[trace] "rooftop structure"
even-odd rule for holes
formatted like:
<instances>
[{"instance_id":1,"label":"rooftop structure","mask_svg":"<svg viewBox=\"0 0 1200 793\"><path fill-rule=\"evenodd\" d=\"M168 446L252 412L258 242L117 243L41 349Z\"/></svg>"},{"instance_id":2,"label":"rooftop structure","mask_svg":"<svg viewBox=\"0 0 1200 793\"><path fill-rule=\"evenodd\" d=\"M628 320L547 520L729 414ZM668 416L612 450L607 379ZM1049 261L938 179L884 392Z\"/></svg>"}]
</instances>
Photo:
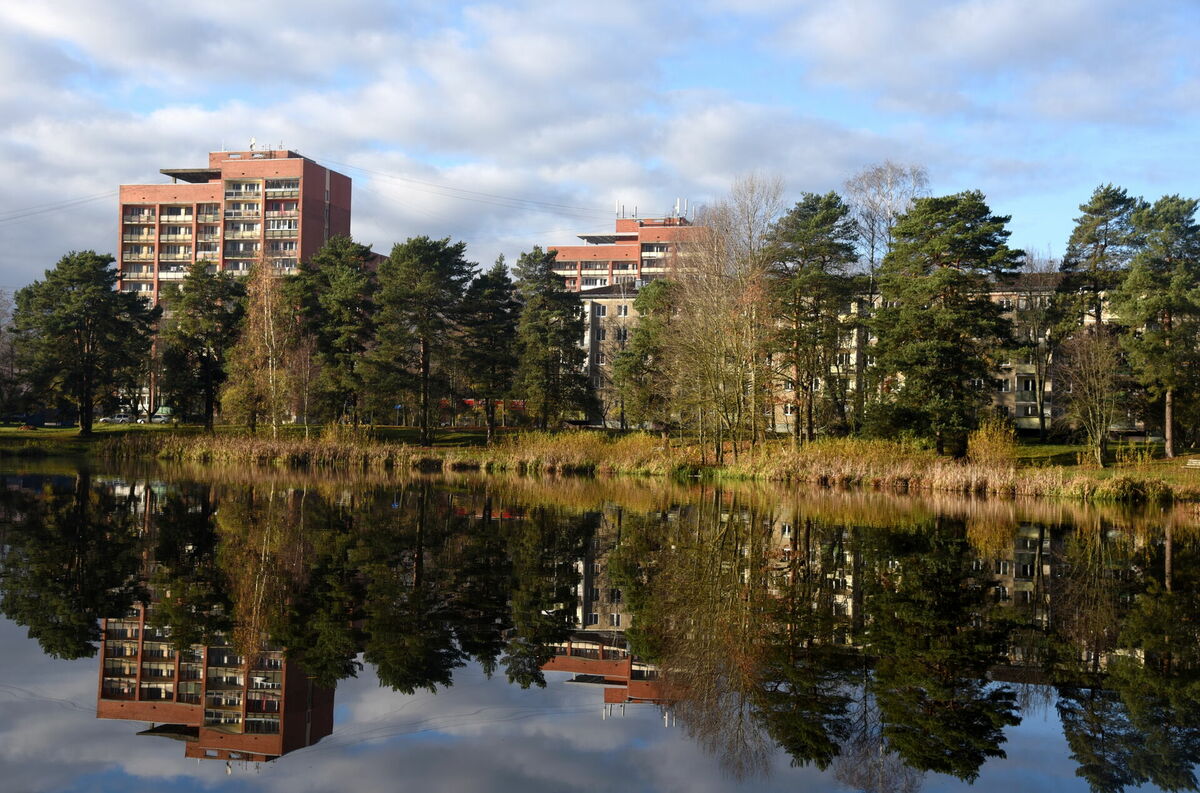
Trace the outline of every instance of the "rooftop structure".
<instances>
[{"instance_id":1,"label":"rooftop structure","mask_svg":"<svg viewBox=\"0 0 1200 793\"><path fill-rule=\"evenodd\" d=\"M692 238L700 227L694 226L684 216L661 218L617 219L613 233L579 235L584 245L547 246L557 250L555 273L563 278L567 290L575 291L618 284L644 282L665 275L675 266L680 244Z\"/></svg>"}]
</instances>

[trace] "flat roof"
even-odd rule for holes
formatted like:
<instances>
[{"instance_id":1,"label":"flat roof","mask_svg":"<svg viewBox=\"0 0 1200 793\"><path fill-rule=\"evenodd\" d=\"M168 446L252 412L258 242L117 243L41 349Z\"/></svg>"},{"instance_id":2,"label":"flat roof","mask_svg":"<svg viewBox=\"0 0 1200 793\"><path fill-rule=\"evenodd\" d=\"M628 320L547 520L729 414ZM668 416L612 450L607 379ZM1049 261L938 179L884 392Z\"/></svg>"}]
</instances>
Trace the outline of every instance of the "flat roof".
<instances>
[{"instance_id":1,"label":"flat roof","mask_svg":"<svg viewBox=\"0 0 1200 793\"><path fill-rule=\"evenodd\" d=\"M210 168L163 168L159 172L175 179L191 183L206 183L220 178L221 172Z\"/></svg>"}]
</instances>

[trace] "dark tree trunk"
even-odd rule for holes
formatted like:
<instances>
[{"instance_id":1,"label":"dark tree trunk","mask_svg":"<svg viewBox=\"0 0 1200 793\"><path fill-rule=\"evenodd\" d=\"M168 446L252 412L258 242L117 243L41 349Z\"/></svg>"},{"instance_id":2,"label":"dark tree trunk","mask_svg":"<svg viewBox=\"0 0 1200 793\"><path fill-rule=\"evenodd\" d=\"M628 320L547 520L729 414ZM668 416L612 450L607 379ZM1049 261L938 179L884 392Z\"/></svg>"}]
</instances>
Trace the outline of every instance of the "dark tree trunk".
<instances>
[{"instance_id":1,"label":"dark tree trunk","mask_svg":"<svg viewBox=\"0 0 1200 793\"><path fill-rule=\"evenodd\" d=\"M431 443L430 420L430 355L427 337L422 336L420 342L420 444L428 447Z\"/></svg>"}]
</instances>

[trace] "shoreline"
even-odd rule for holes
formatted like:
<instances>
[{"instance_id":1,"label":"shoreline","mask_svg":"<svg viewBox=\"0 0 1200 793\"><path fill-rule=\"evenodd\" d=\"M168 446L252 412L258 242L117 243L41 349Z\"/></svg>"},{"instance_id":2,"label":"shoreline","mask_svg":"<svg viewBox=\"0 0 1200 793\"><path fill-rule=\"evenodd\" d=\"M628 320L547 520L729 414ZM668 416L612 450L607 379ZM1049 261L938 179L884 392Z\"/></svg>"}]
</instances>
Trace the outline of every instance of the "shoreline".
<instances>
[{"instance_id":1,"label":"shoreline","mask_svg":"<svg viewBox=\"0 0 1200 793\"><path fill-rule=\"evenodd\" d=\"M827 438L794 449L789 441L769 441L741 451L737 459L722 466L705 465L697 447L684 445L664 449L660 437L639 433L614 436L584 431L549 433L533 431L507 435L491 447L477 445L422 447L407 443L372 438L366 430L329 431L307 438L219 433L214 435L169 429L158 431L108 432L89 440L63 434L34 438L7 438L0 448L0 459L82 459L113 462L156 460L218 466L232 465L314 472L375 473L414 471L423 473L462 472L580 476L612 475L720 480L760 480L830 489L922 494L945 493L1006 498L1029 497L1104 503L1200 503L1200 471L1185 471L1182 459L1098 469L1059 465L981 464L941 457L913 445L891 441Z\"/></svg>"}]
</instances>

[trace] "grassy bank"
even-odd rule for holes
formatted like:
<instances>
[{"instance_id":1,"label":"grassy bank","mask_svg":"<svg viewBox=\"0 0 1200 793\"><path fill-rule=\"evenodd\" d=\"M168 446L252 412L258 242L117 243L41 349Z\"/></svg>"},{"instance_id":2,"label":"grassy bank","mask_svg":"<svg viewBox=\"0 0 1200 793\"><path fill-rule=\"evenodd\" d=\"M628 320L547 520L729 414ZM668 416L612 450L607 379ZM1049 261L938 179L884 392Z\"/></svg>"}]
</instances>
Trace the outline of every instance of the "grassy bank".
<instances>
[{"instance_id":1,"label":"grassy bank","mask_svg":"<svg viewBox=\"0 0 1200 793\"><path fill-rule=\"evenodd\" d=\"M1078 459L1078 446L1021 445L1003 462L966 462L943 457L915 444L865 439L826 439L794 448L788 440L772 441L740 450L735 461L730 451L723 467L704 466L698 446L676 443L665 449L660 437L641 433L615 434L586 431L509 433L491 447L483 445L483 432L470 430L442 432L433 447L417 447L413 430L390 428L354 431L334 428L305 434L291 427L274 440L269 434L228 431L208 434L186 428L101 428L94 439L79 439L72 430L0 431L0 456L88 455L108 460L156 459L204 465L254 465L302 470L387 473L397 471L478 471L529 474L624 474L654 476L695 475L728 479L757 479L834 488L861 488L887 491L1065 498L1101 502L1200 501L1200 470L1183 468L1183 460L1156 460L1147 454L1120 454L1117 466L1099 469L1063 462Z\"/></svg>"}]
</instances>

